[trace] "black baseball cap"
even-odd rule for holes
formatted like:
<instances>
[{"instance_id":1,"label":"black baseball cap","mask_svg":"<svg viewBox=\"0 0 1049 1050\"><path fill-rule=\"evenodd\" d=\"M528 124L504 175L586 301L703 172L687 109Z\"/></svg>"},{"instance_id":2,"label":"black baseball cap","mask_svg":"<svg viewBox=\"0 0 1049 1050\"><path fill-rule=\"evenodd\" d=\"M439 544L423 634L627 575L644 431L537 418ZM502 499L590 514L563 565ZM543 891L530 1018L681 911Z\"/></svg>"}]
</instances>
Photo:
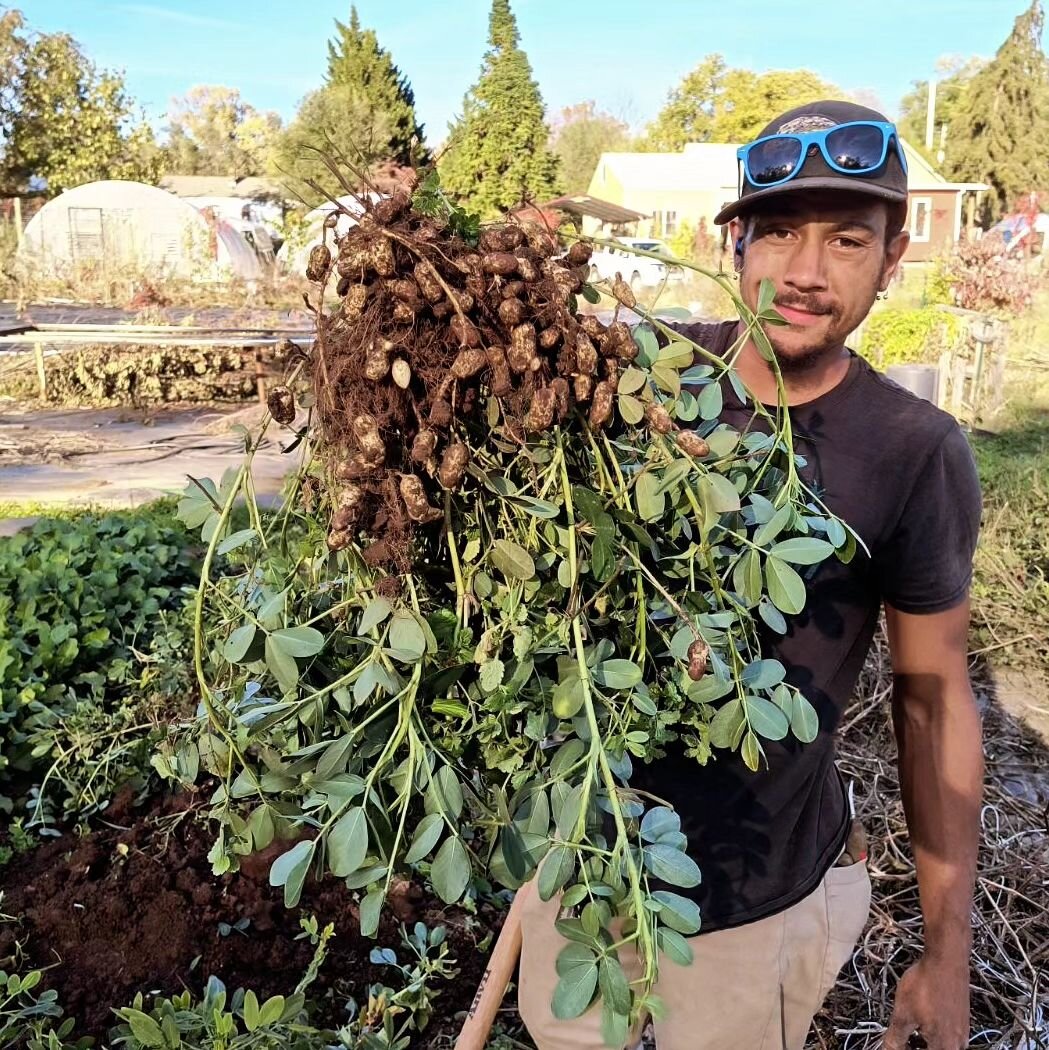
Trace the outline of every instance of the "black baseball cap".
<instances>
[{"instance_id":1,"label":"black baseball cap","mask_svg":"<svg viewBox=\"0 0 1049 1050\"><path fill-rule=\"evenodd\" d=\"M789 181L766 187L755 186L744 175L740 199L725 206L714 219L715 224L722 225L747 211L752 203L778 196L812 190L834 190L863 194L898 203L907 202L907 175L895 149L888 149L885 163L877 170L868 174L845 175L828 166L821 152L813 146L802 161L802 169ZM855 121L870 121L890 123L884 115L875 110L850 102L838 100L823 100L794 108L772 120L756 138L760 139L773 135L820 131Z\"/></svg>"}]
</instances>

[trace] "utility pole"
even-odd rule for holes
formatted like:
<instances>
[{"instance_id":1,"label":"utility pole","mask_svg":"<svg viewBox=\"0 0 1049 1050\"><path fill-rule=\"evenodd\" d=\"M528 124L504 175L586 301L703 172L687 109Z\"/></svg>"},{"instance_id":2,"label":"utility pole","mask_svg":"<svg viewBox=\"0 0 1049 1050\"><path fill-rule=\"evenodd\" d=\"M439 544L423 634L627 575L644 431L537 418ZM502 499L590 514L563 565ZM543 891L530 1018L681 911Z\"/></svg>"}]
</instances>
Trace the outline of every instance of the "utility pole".
<instances>
[{"instance_id":1,"label":"utility pole","mask_svg":"<svg viewBox=\"0 0 1049 1050\"><path fill-rule=\"evenodd\" d=\"M925 145L926 149L931 151L933 146L935 117L936 90L937 82L935 77L929 79L928 92L928 101L926 125Z\"/></svg>"}]
</instances>

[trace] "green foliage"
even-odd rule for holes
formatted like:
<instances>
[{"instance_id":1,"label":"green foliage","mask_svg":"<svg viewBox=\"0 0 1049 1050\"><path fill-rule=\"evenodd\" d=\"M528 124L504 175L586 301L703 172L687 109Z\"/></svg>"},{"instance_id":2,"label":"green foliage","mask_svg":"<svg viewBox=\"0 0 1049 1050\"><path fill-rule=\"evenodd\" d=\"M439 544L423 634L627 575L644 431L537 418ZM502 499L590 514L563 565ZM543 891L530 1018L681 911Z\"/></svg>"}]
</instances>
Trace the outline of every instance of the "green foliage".
<instances>
[{"instance_id":1,"label":"green foliage","mask_svg":"<svg viewBox=\"0 0 1049 1050\"><path fill-rule=\"evenodd\" d=\"M931 306L917 309L885 309L871 314L864 327L863 338L859 351L881 369L896 364L936 362L943 350L952 347L965 335L964 322L954 314Z\"/></svg>"},{"instance_id":2,"label":"green foliage","mask_svg":"<svg viewBox=\"0 0 1049 1050\"><path fill-rule=\"evenodd\" d=\"M973 438L985 507L972 591L974 647L995 646L994 661L1045 671L1045 653L1049 632L1049 405L1043 396L1042 402L1014 413L999 434L984 434Z\"/></svg>"},{"instance_id":3,"label":"green foliage","mask_svg":"<svg viewBox=\"0 0 1049 1050\"><path fill-rule=\"evenodd\" d=\"M0 970L0 1046L21 1050L86 1050L93 1042L88 1038L73 1041L71 1037L75 1021L71 1018L62 1020L63 1011L57 1001L57 993L52 990L39 990L43 976L42 970L33 970L22 974Z\"/></svg>"},{"instance_id":4,"label":"green foliage","mask_svg":"<svg viewBox=\"0 0 1049 1050\"><path fill-rule=\"evenodd\" d=\"M601 993L616 1026L650 1007L651 981L624 988L610 927L616 915L638 920L630 934L654 979L659 950L684 962L695 916L675 899L655 897L652 879L690 888L700 879L675 813L641 801L628 791L634 760L656 760L679 737L699 763L726 749L755 771L764 763L763 740L813 740L819 724L807 698L784 681L784 665L761 657L762 631L784 633L806 600L802 573L830 556L850 560L857 540L807 489L797 469L789 413L772 413L751 398L756 425L741 432L719 422L722 380L749 397L730 365L654 322L635 331L636 357L620 378L617 410L627 424L613 437L577 422L518 442L504 441L498 400L461 424L472 453L470 483L447 497L446 528L418 532L411 570L390 578L369 567L355 541L338 553L327 550L327 507L304 509L298 486L314 491L326 467L319 434L310 434L306 464L276 520L231 532L228 513L239 496L251 499L250 459L219 486L205 480L187 490L178 513L209 544L194 616L204 715L190 734L164 747L155 762L160 772L191 782L202 769L222 778L211 807L220 831L210 856L216 874L237 868L241 856L285 838L289 845L272 861L269 877L294 907L310 872L326 870L360 895L361 932L373 936L394 876L407 870L423 873L446 903L475 897L478 877L514 889L542 868L541 892L564 890L573 913L559 924L571 943L554 1004L560 1016L573 1016ZM661 409L704 437L710 449L699 462L640 420ZM774 363L763 325L777 323L771 282L765 282L755 316L736 295L744 333ZM229 574L215 580L211 563L221 554L230 560Z\"/></svg>"},{"instance_id":5,"label":"green foliage","mask_svg":"<svg viewBox=\"0 0 1049 1050\"><path fill-rule=\"evenodd\" d=\"M305 97L293 122L279 142L276 153L276 168L288 179L293 190L311 207L328 198L345 194L345 188L317 151L322 150L335 156L342 155L354 171L364 174L378 161L404 166L415 166L428 160L422 144L423 129L416 116L413 90L386 50L379 46L375 32L361 28L355 6L348 25L336 21L336 38L328 43L328 70L325 84Z\"/></svg>"},{"instance_id":6,"label":"green foliage","mask_svg":"<svg viewBox=\"0 0 1049 1050\"><path fill-rule=\"evenodd\" d=\"M171 519L171 505L162 503L143 511L84 515L73 520L45 519L15 536L0 539L0 784L16 772L44 778L45 795L51 782L64 784L63 801L75 809L89 797L101 804L122 776L144 767L141 742L151 727L139 725L146 696L169 695L186 687L179 671L185 640L178 618L196 567L183 529ZM46 818L45 798L36 793L33 816Z\"/></svg>"},{"instance_id":7,"label":"green foliage","mask_svg":"<svg viewBox=\"0 0 1049 1050\"><path fill-rule=\"evenodd\" d=\"M105 178L155 180L159 157L150 126L143 119L134 120L134 102L127 96L121 75L96 68L68 33L28 34L20 12L9 10L0 15L0 61L3 78L3 101L0 107L0 128L4 141L0 170L0 187L6 195L22 194L34 178L45 181L49 196L86 182Z\"/></svg>"},{"instance_id":8,"label":"green foliage","mask_svg":"<svg viewBox=\"0 0 1049 1050\"><path fill-rule=\"evenodd\" d=\"M549 137L542 99L525 52L520 48L517 25L507 0L492 0L489 31L489 50L485 53L480 78L465 96L462 116L450 129L448 143L439 163L442 181L447 191L485 219L494 217L526 199L544 200L554 194L557 178L557 157L548 147Z\"/></svg>"},{"instance_id":9,"label":"green foliage","mask_svg":"<svg viewBox=\"0 0 1049 1050\"><path fill-rule=\"evenodd\" d=\"M958 181L986 182L993 188L984 203L984 219L994 219L1007 212L1024 193L1045 187L1046 175L1045 159L1049 151L1049 61L1041 47L1044 16L1041 0L1034 0L1026 11L1017 17L1012 32L991 61L972 77L949 131L950 146L944 167L948 176Z\"/></svg>"},{"instance_id":10,"label":"green foliage","mask_svg":"<svg viewBox=\"0 0 1049 1050\"><path fill-rule=\"evenodd\" d=\"M705 57L668 95L666 104L646 131L640 147L655 151L678 152L689 142L744 142L753 138L777 114L811 101L841 95L838 89L808 70L774 70L760 75L746 69L729 69L720 53Z\"/></svg>"},{"instance_id":11,"label":"green foliage","mask_svg":"<svg viewBox=\"0 0 1049 1050\"><path fill-rule=\"evenodd\" d=\"M602 153L630 149L630 137L628 125L609 114L597 110L594 101L587 101L562 109L551 129L550 147L560 161L560 188L565 195L586 193Z\"/></svg>"},{"instance_id":12,"label":"green foliage","mask_svg":"<svg viewBox=\"0 0 1049 1050\"><path fill-rule=\"evenodd\" d=\"M281 121L276 113L259 111L243 101L237 89L213 85L196 85L185 96L173 100L168 115L168 143L164 151L165 174L204 175L226 175L236 178L265 174L272 166L275 144L281 129Z\"/></svg>"}]
</instances>

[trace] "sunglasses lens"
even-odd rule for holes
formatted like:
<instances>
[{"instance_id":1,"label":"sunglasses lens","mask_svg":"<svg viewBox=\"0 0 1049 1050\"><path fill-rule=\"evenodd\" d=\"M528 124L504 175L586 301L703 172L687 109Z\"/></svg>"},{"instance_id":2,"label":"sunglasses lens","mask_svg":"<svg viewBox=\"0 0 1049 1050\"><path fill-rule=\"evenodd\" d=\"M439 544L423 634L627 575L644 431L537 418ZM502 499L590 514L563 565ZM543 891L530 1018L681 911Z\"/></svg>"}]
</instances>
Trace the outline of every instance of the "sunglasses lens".
<instances>
[{"instance_id":1,"label":"sunglasses lens","mask_svg":"<svg viewBox=\"0 0 1049 1050\"><path fill-rule=\"evenodd\" d=\"M750 182L757 186L770 185L788 177L794 172L801 158L801 144L797 139L785 138L771 138L757 144L747 154L747 175Z\"/></svg>"},{"instance_id":2,"label":"sunglasses lens","mask_svg":"<svg viewBox=\"0 0 1049 1050\"><path fill-rule=\"evenodd\" d=\"M835 130L828 135L826 141L827 150L838 165L847 170L862 172L874 170L881 163L884 143L884 136L881 129L871 126L858 125Z\"/></svg>"}]
</instances>

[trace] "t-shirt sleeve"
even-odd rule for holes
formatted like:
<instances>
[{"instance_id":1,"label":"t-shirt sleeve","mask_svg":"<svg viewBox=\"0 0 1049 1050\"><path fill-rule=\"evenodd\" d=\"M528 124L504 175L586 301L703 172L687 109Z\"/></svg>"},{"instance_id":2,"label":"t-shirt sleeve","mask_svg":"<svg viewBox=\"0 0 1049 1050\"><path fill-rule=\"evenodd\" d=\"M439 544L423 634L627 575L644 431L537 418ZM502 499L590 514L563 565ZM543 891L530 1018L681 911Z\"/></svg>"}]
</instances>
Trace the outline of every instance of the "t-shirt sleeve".
<instances>
[{"instance_id":1,"label":"t-shirt sleeve","mask_svg":"<svg viewBox=\"0 0 1049 1050\"><path fill-rule=\"evenodd\" d=\"M874 553L873 560L883 600L904 613L927 614L948 610L962 601L968 591L981 516L981 497L978 477L972 452L960 427L953 425L932 453L919 473L899 519L887 542Z\"/></svg>"}]
</instances>

